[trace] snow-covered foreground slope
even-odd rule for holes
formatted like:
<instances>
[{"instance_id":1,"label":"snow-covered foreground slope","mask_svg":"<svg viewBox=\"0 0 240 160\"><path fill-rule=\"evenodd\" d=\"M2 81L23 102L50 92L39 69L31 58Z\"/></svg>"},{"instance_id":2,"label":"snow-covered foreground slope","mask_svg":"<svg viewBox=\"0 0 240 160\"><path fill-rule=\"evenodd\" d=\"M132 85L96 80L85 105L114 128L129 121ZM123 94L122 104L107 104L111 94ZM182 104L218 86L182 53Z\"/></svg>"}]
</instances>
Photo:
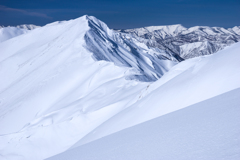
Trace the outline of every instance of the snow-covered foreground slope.
<instances>
[{"instance_id":1,"label":"snow-covered foreground slope","mask_svg":"<svg viewBox=\"0 0 240 160\"><path fill-rule=\"evenodd\" d=\"M63 153L50 158L48 160L101 160L151 160L167 159L174 160L215 160L217 159L236 160L240 159L240 123L239 119L240 115L240 102L239 98L240 92L240 88L239 88L212 98L160 117L124 130L95 141L67 151Z\"/></svg>"}]
</instances>

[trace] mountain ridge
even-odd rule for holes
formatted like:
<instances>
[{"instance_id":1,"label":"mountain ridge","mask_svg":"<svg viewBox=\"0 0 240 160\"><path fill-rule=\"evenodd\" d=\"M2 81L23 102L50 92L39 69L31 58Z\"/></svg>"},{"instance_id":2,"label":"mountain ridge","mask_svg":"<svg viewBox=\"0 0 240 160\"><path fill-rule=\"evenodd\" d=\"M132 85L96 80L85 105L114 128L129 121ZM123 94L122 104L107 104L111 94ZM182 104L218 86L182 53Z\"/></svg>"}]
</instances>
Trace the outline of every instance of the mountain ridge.
<instances>
[{"instance_id":1,"label":"mountain ridge","mask_svg":"<svg viewBox=\"0 0 240 160\"><path fill-rule=\"evenodd\" d=\"M203 55L207 55L215 53L220 50L236 42L240 41L240 26L236 26L232 28L227 29L219 27L198 26L187 28L180 25L171 25L167 26L152 26L152 28L157 28L150 31L146 29L147 27L132 29L117 30L120 32L131 34L136 37L140 37L146 39L145 44L152 47L156 47L165 50L166 52L170 52L174 53L178 55L183 59L187 59ZM206 46L205 44L205 49L201 49L194 47L187 51L183 55L180 51L181 45L189 45L197 42L202 42L201 46L204 46L204 43L207 42L211 44L211 46ZM168 27L172 28L172 30L167 30ZM177 29L180 28L180 30Z\"/></svg>"},{"instance_id":2,"label":"mountain ridge","mask_svg":"<svg viewBox=\"0 0 240 160\"><path fill-rule=\"evenodd\" d=\"M20 24L22 25L10 26L0 26L0 30L2 28L12 27L16 27L17 28L31 30L41 27L42 26L38 26L33 24Z\"/></svg>"}]
</instances>

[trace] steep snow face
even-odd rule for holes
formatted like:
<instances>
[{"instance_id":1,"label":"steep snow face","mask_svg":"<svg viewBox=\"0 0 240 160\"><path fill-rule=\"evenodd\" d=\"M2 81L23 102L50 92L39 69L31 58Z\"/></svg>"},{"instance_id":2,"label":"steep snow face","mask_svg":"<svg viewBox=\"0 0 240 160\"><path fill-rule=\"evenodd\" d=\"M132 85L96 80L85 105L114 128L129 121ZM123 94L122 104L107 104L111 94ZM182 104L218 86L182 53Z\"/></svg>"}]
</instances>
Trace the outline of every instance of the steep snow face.
<instances>
[{"instance_id":1,"label":"steep snow face","mask_svg":"<svg viewBox=\"0 0 240 160\"><path fill-rule=\"evenodd\" d=\"M99 60L103 60L112 62L118 66L123 66L132 68L138 73L134 75L130 75L126 78L133 79L143 81L155 81L161 77L165 73L174 65L178 63L178 60L174 56L168 55L163 51L155 48L150 48L140 41L132 37L131 35L121 34L111 30L102 22L93 17L88 17L88 22L91 29L85 34L86 47L89 51L93 53L94 59Z\"/></svg>"},{"instance_id":2,"label":"steep snow face","mask_svg":"<svg viewBox=\"0 0 240 160\"><path fill-rule=\"evenodd\" d=\"M215 53L220 50L236 42L240 41L240 30L239 26L232 28L226 29L219 27L212 27L198 26L189 28L185 28L180 25L174 25L170 26L159 26L140 28L135 29L119 30L121 32L125 33L129 33L137 37L140 37L146 39L145 44L152 47L157 47L163 50L168 53L180 55L182 59L187 59L204 55L207 55ZM187 48L187 51L182 49ZM202 45L195 45L200 43Z\"/></svg>"},{"instance_id":3,"label":"steep snow face","mask_svg":"<svg viewBox=\"0 0 240 160\"><path fill-rule=\"evenodd\" d=\"M86 160L131 160L135 159L152 160L166 159L177 160L209 160L224 159L239 160L240 156L240 123L239 119L240 115L240 102L239 98L240 92L240 88L220 95L180 110L157 118L121 131L79 147L67 151L48 159L49 160L79 160L79 158Z\"/></svg>"}]
</instances>

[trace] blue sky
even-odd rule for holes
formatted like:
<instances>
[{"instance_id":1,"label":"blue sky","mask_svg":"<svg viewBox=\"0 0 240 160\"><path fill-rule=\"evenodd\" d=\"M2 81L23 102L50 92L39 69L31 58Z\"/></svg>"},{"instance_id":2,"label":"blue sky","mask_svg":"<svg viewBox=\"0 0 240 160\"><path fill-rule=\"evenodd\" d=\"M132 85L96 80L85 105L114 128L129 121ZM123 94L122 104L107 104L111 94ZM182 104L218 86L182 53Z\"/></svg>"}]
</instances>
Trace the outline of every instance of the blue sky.
<instances>
[{"instance_id":1,"label":"blue sky","mask_svg":"<svg viewBox=\"0 0 240 160\"><path fill-rule=\"evenodd\" d=\"M240 0L120 0L47 0L0 0L0 25L8 25L29 24L44 25L51 22L56 21L74 19L86 14L94 16L103 21L111 28L121 29L132 28L156 25L162 25L181 24L186 27L197 26L195 25L208 26L217 26L226 28L236 26L240 26Z\"/></svg>"}]
</instances>

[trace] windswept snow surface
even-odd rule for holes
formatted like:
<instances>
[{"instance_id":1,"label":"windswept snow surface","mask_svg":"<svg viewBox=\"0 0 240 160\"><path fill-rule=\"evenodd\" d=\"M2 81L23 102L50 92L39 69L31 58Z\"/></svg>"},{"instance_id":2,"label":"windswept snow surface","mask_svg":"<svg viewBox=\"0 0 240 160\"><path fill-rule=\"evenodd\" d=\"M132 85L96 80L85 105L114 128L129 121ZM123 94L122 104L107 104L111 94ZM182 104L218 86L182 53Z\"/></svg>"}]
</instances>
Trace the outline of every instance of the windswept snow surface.
<instances>
[{"instance_id":1,"label":"windswept snow surface","mask_svg":"<svg viewBox=\"0 0 240 160\"><path fill-rule=\"evenodd\" d=\"M167 58L163 58L166 53L162 50L149 47L139 39L127 34L121 34L111 30L102 22L92 16L84 16L74 20L55 22L22 35L8 40L0 44L0 133L0 158L10 160L39 160L44 159L89 142L163 115L186 107L232 90L240 87L239 55L240 43L227 48L215 55L196 58L179 63L170 53Z\"/></svg>"},{"instance_id":2,"label":"windswept snow surface","mask_svg":"<svg viewBox=\"0 0 240 160\"><path fill-rule=\"evenodd\" d=\"M240 92L240 88L239 88L188 107L157 118L121 131L79 147L72 149L48 159L47 160L112 160L158 160L160 159L167 160L240 160L240 123L239 119L240 115L240 102L239 98Z\"/></svg>"}]
</instances>

